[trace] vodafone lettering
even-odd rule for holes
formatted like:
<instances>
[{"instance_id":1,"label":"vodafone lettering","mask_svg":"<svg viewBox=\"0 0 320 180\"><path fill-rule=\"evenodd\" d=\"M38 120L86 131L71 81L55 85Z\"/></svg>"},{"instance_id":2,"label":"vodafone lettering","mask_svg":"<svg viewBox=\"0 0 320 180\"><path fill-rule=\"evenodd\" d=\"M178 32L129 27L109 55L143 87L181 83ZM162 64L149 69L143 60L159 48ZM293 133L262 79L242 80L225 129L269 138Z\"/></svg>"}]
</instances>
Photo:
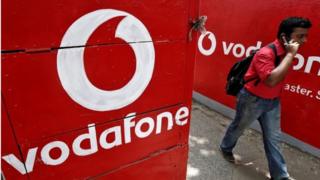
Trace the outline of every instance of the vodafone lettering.
<instances>
[{"instance_id":1,"label":"vodafone lettering","mask_svg":"<svg viewBox=\"0 0 320 180\"><path fill-rule=\"evenodd\" d=\"M240 58L245 55L245 56L249 56L252 51L255 50L260 49L262 46L262 42L258 40L255 46L250 46L246 48L243 44L239 43L230 42L222 41L223 52L225 56L226 55L232 54L235 58ZM198 49L201 54L205 56L209 56L213 54L216 48L218 43L217 44L216 38L213 32L208 31L204 34L201 34L198 40ZM308 73L307 74L311 73L312 68L316 63L320 65L320 56L310 56L307 58L303 57L302 55L298 53L295 57L298 61L298 63L297 64L293 66L293 70L300 70L304 68L304 73ZM211 45L209 49L205 49L203 46L203 41L207 36L211 43ZM320 76L320 67L317 73L317 76Z\"/></svg>"},{"instance_id":2,"label":"vodafone lettering","mask_svg":"<svg viewBox=\"0 0 320 180\"><path fill-rule=\"evenodd\" d=\"M158 114L154 120L152 117L146 117L136 120L136 113L130 113L122 121L121 125L108 128L104 130L101 134L97 136L95 124L88 124L88 133L81 134L74 139L71 147L62 141L55 141L47 143L40 151L40 156L43 163L49 166L56 166L66 162L71 152L77 156L88 156L98 152L99 149L98 144L104 150L109 150L125 144L132 143L132 134L141 139L146 138L151 135L158 135L162 133L162 127L163 121L167 121L167 126L166 130L169 131L173 128L174 124L178 126L183 126L187 124L190 111L187 107L181 107L173 114L170 112L163 112ZM21 162L14 154L11 154L1 157L20 173L24 174L32 172L39 147L29 148L25 162ZM60 156L55 158L51 157L50 152L54 149L59 149L61 152ZM86 149L83 148L79 145L84 141L90 141L90 147ZM107 140L109 136L113 136L116 138L109 142ZM143 125L147 125L147 129L142 128ZM121 137L123 133L125 137Z\"/></svg>"},{"instance_id":3,"label":"vodafone lettering","mask_svg":"<svg viewBox=\"0 0 320 180\"><path fill-rule=\"evenodd\" d=\"M136 69L132 78L126 85L119 89L111 91L100 89L93 85L89 80L85 71L84 64L84 53L85 47L75 48L63 48L58 50L57 59L57 73L63 88L71 99L83 107L95 111L108 111L120 109L134 102L141 96L148 85L152 77L155 61L155 54L152 39L147 29L142 22L132 15L126 12L112 9L102 9L87 14L81 17L70 26L62 39L60 47L70 47L85 44L95 30L101 25L111 19L120 16L125 16L117 26L115 36L124 40L133 49L136 59ZM174 113L167 111L158 113L155 118L147 117L136 119L136 112L127 114L123 120L118 125L106 129L97 135L96 124L88 124L87 133L81 134L76 137L70 145L63 141L58 140L50 142L43 146L41 150L37 147L29 148L27 153L25 162L19 159L12 153L1 158L22 174L26 174L32 172L34 168L36 158L38 155L45 165L52 166L57 166L62 164L67 161L71 153L77 156L88 156L97 153L99 149L108 150L115 148L122 145L132 143L132 134L141 139L146 138L152 135L158 135L162 133L162 127L163 121L167 122L167 131L172 130L174 125L179 126L185 126L188 122L190 112L188 107L182 106ZM50 153L53 149L57 149L61 151L60 157L52 157ZM87 149L80 146L83 141L89 141L90 145ZM113 140L107 140L111 135Z\"/></svg>"}]
</instances>

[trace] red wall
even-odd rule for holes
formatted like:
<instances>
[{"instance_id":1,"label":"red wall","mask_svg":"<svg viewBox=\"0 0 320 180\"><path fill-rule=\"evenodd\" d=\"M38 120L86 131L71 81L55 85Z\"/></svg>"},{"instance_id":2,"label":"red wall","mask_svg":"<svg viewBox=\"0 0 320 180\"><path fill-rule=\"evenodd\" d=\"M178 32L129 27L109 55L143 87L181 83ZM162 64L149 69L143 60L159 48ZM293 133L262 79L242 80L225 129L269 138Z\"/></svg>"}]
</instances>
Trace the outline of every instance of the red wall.
<instances>
[{"instance_id":1,"label":"red wall","mask_svg":"<svg viewBox=\"0 0 320 180\"><path fill-rule=\"evenodd\" d=\"M7 179L55 179L59 178L70 179L82 179L99 177L115 179L127 178L132 179L185 179L188 148L188 140L191 106L192 84L196 40L192 42L186 41L189 28L189 20L196 17L198 6L197 0L151 1L76 1L72 0L32 1L7 0L2 2L2 121L2 171Z\"/></svg>"},{"instance_id":2,"label":"red wall","mask_svg":"<svg viewBox=\"0 0 320 180\"><path fill-rule=\"evenodd\" d=\"M231 96L227 96L224 90L227 74L231 66L239 59L245 56L247 50L259 45L264 46L275 40L278 26L282 19L291 16L300 16L307 17L312 21L313 25L309 32L309 38L307 43L300 49L292 70L286 78L286 86L281 97L282 101L282 128L284 132L298 139L315 147L320 148L320 137L319 133L320 125L320 53L319 49L320 39L319 33L320 29L319 25L320 21L320 1L316 0L307 1L289 0L274 0L266 1L244 0L237 1L229 0L217 1L219 0L210 0L206 1L201 1L200 10L200 15L207 15L208 19L206 25L207 31L213 33L211 42L209 35L203 36L203 40L199 47L205 50L201 52L199 48L196 57L195 78L194 90L208 97L229 107L234 108L235 102L235 98ZM310 91L309 95L306 91Z\"/></svg>"}]
</instances>

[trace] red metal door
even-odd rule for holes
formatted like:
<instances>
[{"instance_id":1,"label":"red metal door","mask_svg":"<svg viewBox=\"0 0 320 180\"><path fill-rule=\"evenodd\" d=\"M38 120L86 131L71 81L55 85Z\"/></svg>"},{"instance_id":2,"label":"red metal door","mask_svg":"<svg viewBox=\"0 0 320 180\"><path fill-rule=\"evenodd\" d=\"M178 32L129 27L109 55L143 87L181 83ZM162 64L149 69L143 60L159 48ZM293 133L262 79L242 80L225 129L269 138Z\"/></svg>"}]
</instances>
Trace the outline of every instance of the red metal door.
<instances>
[{"instance_id":1,"label":"red metal door","mask_svg":"<svg viewBox=\"0 0 320 180\"><path fill-rule=\"evenodd\" d=\"M197 0L156 1L76 1L72 0L34 1L28 2L12 0L3 2L2 31L2 89L3 103L16 139L8 138L2 140L2 159L3 171L7 179L19 179L27 177L31 179L84 179L91 178L122 179L126 177L133 179L185 179L188 148L188 140L190 117L195 42L186 41L189 30L189 20L195 18L197 11ZM15 162L7 157L15 157Z\"/></svg>"}]
</instances>

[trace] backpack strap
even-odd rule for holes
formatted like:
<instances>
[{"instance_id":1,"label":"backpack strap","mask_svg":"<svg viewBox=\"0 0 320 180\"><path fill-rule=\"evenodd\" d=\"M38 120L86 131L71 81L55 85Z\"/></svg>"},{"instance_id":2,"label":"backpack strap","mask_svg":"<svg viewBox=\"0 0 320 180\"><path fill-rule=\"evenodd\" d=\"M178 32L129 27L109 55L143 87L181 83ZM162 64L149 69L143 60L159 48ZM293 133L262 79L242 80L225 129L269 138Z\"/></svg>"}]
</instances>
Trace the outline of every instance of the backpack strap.
<instances>
[{"instance_id":1,"label":"backpack strap","mask_svg":"<svg viewBox=\"0 0 320 180\"><path fill-rule=\"evenodd\" d=\"M276 68L280 63L280 58L277 53L276 47L275 47L274 43L271 43L267 46L272 49L275 56L275 62L274 63ZM260 77L259 80L258 78L254 84L256 86L260 83L261 79L260 81Z\"/></svg>"},{"instance_id":2,"label":"backpack strap","mask_svg":"<svg viewBox=\"0 0 320 180\"><path fill-rule=\"evenodd\" d=\"M278 56L276 48L274 44L272 43L271 43L267 46L269 47L273 50L273 54L274 53L276 58L275 61L275 67L277 67L280 63L280 57Z\"/></svg>"}]
</instances>

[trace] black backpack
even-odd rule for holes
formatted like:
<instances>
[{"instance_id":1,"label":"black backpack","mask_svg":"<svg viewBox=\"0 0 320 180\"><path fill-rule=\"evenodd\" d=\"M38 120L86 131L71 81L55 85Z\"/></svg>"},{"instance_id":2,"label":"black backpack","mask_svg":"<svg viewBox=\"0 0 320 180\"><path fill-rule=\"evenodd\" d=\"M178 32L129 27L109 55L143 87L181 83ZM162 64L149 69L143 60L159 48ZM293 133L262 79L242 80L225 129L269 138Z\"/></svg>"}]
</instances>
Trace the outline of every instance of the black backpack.
<instances>
[{"instance_id":1,"label":"black backpack","mask_svg":"<svg viewBox=\"0 0 320 180\"><path fill-rule=\"evenodd\" d=\"M247 81L244 80L244 76L248 69L254 56L258 50L256 51L255 51L249 56L235 63L230 70L227 77L226 89L226 93L229 95L236 96L241 89L242 89L245 84L251 81L256 80L255 85L259 85L258 84L260 81L259 77L255 77L247 80ZM274 53L276 58L275 63L275 67L279 65L280 61L280 58L278 57L276 49L274 44L272 43L267 46L272 49Z\"/></svg>"}]
</instances>

